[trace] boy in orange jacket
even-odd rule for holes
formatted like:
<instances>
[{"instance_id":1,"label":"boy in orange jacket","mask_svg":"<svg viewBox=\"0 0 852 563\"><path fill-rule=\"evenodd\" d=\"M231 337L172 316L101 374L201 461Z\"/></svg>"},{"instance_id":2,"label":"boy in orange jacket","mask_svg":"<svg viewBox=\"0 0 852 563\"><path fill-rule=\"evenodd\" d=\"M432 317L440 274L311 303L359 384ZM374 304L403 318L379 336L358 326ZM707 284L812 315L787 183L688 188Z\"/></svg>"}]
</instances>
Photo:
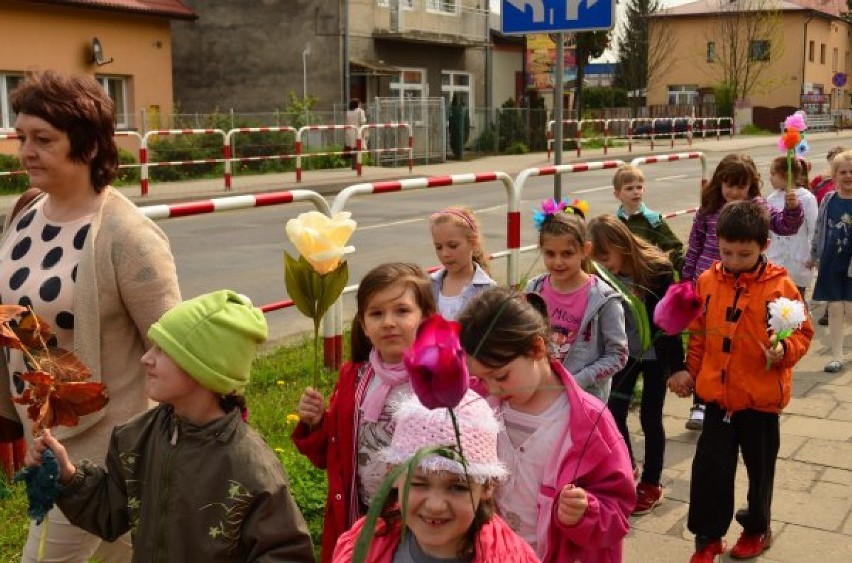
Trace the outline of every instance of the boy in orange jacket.
<instances>
[{"instance_id":1,"label":"boy in orange jacket","mask_svg":"<svg viewBox=\"0 0 852 563\"><path fill-rule=\"evenodd\" d=\"M747 508L736 513L736 520L745 528L729 555L736 560L757 557L771 545L770 512L776 459L780 445L779 414L789 401L793 366L807 353L813 334L812 322L807 314L801 326L779 342L768 325L768 304L778 298L801 299L796 286L787 276L786 270L767 261L763 254L768 246L768 215L764 207L750 200L727 204L720 214L717 229L721 258L697 279L697 288L705 310L691 325L687 361L688 372L669 379L669 388L680 396L688 396L694 390L707 405L703 430L698 442L692 467L688 529L696 535L696 551L690 563L710 563L726 549L722 540L728 530L734 510L734 483L738 454L741 450L749 477Z\"/></svg>"}]
</instances>

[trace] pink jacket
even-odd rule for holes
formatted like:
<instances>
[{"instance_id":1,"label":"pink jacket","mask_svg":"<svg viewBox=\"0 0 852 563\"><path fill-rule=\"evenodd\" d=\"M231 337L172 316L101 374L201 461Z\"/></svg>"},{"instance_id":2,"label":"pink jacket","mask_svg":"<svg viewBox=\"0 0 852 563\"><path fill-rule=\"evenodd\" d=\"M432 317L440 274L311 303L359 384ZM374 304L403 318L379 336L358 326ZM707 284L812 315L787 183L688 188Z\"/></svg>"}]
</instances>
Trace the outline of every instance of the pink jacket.
<instances>
[{"instance_id":1,"label":"pink jacket","mask_svg":"<svg viewBox=\"0 0 852 563\"><path fill-rule=\"evenodd\" d=\"M581 390L560 363L551 361L551 367L561 379L565 387L570 408L570 419L566 429L570 434L570 440L560 440L565 446L555 452L545 469L545 478L539 493L538 545L544 563L605 563L622 561L623 538L629 531L628 519L637 502L631 463L625 443L608 409L596 398ZM588 507L582 519L575 526L565 527L557 521L555 503L562 488L570 483L584 489L588 497Z\"/></svg>"},{"instance_id":2,"label":"pink jacket","mask_svg":"<svg viewBox=\"0 0 852 563\"><path fill-rule=\"evenodd\" d=\"M477 537L477 550L472 563L535 563L539 561L532 549L520 536L516 535L500 517L495 516L483 526ZM367 563L391 563L395 552L401 540L401 523L397 520L389 526L380 520L372 541ZM346 532L339 538L333 557L332 563L350 563L358 537L363 528L366 519L362 518L355 523L351 529Z\"/></svg>"}]
</instances>

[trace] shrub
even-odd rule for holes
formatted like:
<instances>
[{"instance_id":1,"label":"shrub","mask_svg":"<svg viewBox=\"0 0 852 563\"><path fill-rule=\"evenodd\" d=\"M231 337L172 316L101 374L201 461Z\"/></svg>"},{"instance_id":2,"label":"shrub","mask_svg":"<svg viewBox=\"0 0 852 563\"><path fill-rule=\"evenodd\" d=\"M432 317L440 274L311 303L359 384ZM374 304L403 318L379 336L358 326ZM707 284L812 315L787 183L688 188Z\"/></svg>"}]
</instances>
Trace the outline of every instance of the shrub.
<instances>
[{"instance_id":1,"label":"shrub","mask_svg":"<svg viewBox=\"0 0 852 563\"><path fill-rule=\"evenodd\" d=\"M29 180L26 174L16 174L12 175L6 175L0 176L0 193L12 194L15 193L21 193L29 187ZM0 171L14 171L21 170L21 164L17 157L10 155L0 154Z\"/></svg>"},{"instance_id":2,"label":"shrub","mask_svg":"<svg viewBox=\"0 0 852 563\"><path fill-rule=\"evenodd\" d=\"M526 144L520 141L517 141L507 148L506 153L509 154L528 154L530 151Z\"/></svg>"},{"instance_id":3,"label":"shrub","mask_svg":"<svg viewBox=\"0 0 852 563\"><path fill-rule=\"evenodd\" d=\"M752 124L744 125L738 134L742 135L769 135L773 134L773 133L756 125Z\"/></svg>"},{"instance_id":4,"label":"shrub","mask_svg":"<svg viewBox=\"0 0 852 563\"><path fill-rule=\"evenodd\" d=\"M114 183L117 186L136 184L140 183L140 171L139 167L133 167L129 168L119 168ZM125 149L119 148L119 164L137 164L137 159L133 154Z\"/></svg>"}]
</instances>

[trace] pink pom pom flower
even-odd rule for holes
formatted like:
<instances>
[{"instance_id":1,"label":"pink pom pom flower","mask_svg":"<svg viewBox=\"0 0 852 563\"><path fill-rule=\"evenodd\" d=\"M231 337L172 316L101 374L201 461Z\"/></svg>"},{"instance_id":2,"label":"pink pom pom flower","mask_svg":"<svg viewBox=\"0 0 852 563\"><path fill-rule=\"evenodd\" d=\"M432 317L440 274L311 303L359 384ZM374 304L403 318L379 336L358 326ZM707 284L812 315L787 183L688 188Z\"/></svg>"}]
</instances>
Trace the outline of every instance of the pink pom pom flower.
<instances>
[{"instance_id":1,"label":"pink pom pom flower","mask_svg":"<svg viewBox=\"0 0 852 563\"><path fill-rule=\"evenodd\" d=\"M414 344L404 353L403 360L410 375L410 381L414 392L422 404L429 409L457 407L469 386L469 375L466 362L466 357L459 340L460 326L457 322L445 320L440 314L434 314L420 324Z\"/></svg>"},{"instance_id":2,"label":"pink pom pom flower","mask_svg":"<svg viewBox=\"0 0 852 563\"><path fill-rule=\"evenodd\" d=\"M684 331L689 325L702 312L702 302L695 289L694 284L689 280L670 285L665 295L660 301L654 311L654 322L666 335L677 335Z\"/></svg>"}]
</instances>

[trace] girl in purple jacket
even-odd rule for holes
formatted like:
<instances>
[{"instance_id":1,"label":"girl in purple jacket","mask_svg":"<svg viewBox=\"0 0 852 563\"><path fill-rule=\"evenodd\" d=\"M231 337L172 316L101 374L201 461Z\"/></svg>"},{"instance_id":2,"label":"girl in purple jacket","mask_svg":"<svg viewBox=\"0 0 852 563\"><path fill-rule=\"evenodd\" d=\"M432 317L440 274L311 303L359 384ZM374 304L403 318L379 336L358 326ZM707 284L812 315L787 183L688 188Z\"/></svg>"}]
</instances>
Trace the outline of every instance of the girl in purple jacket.
<instances>
[{"instance_id":1,"label":"girl in purple jacket","mask_svg":"<svg viewBox=\"0 0 852 563\"><path fill-rule=\"evenodd\" d=\"M783 210L779 210L767 204L761 197L761 180L753 159L748 154L729 154L719 162L710 181L701 189L701 204L695 216L681 273L681 280L695 280L716 261L720 259L716 228L719 214L726 203L743 200L757 200L767 207L770 213L770 230L781 236L795 235L804 221L804 213L793 190L785 195L785 206ZM701 430L703 426L704 407L695 396L686 428L692 430Z\"/></svg>"},{"instance_id":2,"label":"girl in purple jacket","mask_svg":"<svg viewBox=\"0 0 852 563\"><path fill-rule=\"evenodd\" d=\"M467 353L470 374L480 380L494 401L504 424L498 437L498 456L509 470L508 482L498 488L495 495L498 512L513 530L529 542L544 563L583 561L602 563L622 561L623 538L629 530L628 519L637 500L628 451L613 418L603 403L580 389L560 362L551 360L547 354L549 327L544 303L536 293L522 297L504 288L490 288L473 299L460 316L462 346Z\"/></svg>"}]
</instances>

